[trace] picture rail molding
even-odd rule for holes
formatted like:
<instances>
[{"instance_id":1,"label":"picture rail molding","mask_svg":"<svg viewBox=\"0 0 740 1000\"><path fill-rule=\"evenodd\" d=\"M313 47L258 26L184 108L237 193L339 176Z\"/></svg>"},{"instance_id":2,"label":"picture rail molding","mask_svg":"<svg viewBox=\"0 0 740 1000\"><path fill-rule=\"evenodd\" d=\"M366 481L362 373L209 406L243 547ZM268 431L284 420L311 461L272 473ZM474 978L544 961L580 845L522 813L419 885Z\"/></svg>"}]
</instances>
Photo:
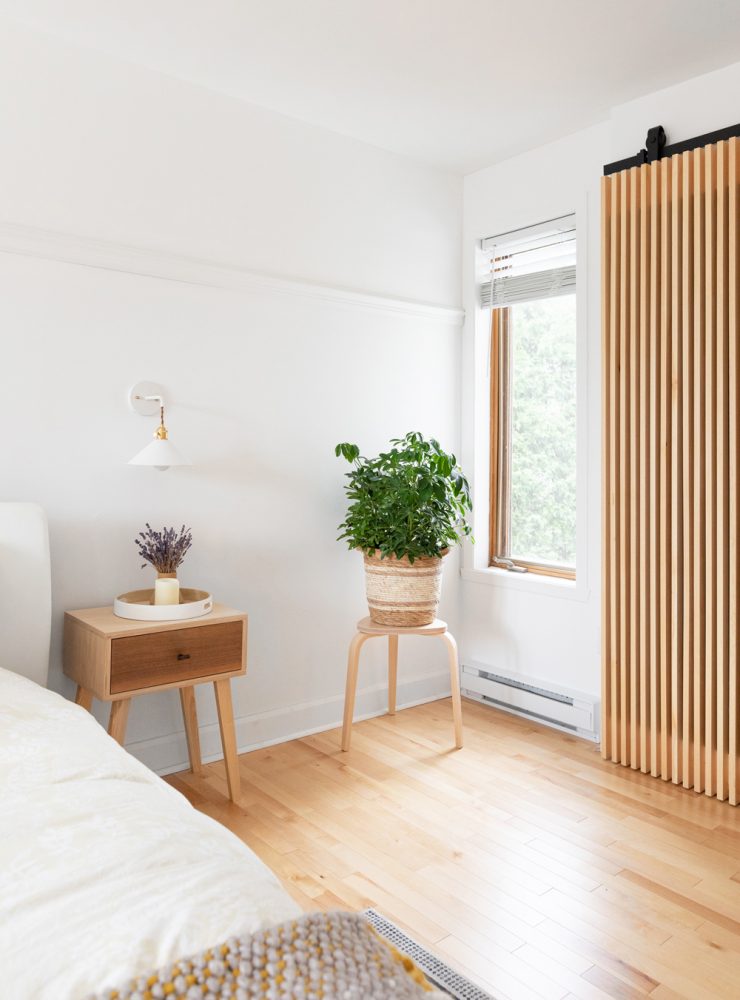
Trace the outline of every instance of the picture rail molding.
<instances>
[{"instance_id":1,"label":"picture rail molding","mask_svg":"<svg viewBox=\"0 0 740 1000\"><path fill-rule=\"evenodd\" d=\"M183 255L177 253L93 238L14 223L0 221L0 252L33 257L77 265L196 285L247 292L266 292L310 298L344 306L416 319L461 329L464 317L463 310L424 302L373 294L352 289L319 284L295 278L252 271L235 264Z\"/></svg>"}]
</instances>

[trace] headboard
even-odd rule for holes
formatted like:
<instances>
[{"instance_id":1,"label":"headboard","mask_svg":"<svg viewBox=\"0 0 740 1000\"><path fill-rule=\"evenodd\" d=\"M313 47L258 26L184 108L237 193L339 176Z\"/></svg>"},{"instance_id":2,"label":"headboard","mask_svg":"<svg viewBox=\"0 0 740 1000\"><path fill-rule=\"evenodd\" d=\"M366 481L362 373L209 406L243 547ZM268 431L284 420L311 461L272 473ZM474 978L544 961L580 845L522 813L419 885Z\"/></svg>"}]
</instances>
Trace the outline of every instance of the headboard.
<instances>
[{"instance_id":1,"label":"headboard","mask_svg":"<svg viewBox=\"0 0 740 1000\"><path fill-rule=\"evenodd\" d=\"M51 611L51 586L48 529L45 513L39 505L26 503L0 503L0 666L25 676L45 686L48 676Z\"/></svg>"}]
</instances>

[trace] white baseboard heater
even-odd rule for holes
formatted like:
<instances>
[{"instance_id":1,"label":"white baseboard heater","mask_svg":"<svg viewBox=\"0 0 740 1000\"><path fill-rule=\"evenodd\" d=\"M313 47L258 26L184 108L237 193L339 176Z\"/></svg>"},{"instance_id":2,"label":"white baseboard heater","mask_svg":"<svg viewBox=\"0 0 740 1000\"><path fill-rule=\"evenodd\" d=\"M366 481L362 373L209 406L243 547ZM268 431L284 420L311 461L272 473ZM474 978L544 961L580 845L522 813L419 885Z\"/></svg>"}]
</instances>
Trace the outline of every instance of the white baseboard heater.
<instances>
[{"instance_id":1,"label":"white baseboard heater","mask_svg":"<svg viewBox=\"0 0 740 1000\"><path fill-rule=\"evenodd\" d=\"M461 686L464 695L481 702L595 742L599 742L600 714L599 699L587 694L552 685L547 682L518 677L475 662L462 665Z\"/></svg>"}]
</instances>

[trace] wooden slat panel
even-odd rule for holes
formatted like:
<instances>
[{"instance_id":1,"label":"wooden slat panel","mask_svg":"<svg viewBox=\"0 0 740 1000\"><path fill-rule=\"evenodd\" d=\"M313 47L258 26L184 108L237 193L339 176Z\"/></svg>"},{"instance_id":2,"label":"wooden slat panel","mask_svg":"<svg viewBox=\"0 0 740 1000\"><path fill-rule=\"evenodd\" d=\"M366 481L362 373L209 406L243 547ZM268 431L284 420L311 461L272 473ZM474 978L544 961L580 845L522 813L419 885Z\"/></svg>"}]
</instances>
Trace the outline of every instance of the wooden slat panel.
<instances>
[{"instance_id":1,"label":"wooden slat panel","mask_svg":"<svg viewBox=\"0 0 740 1000\"><path fill-rule=\"evenodd\" d=\"M609 758L609 744L608 737L612 707L609 674L611 663L611 575L610 568L612 532L611 521L613 502L612 494L610 416L612 405L610 370L611 330L610 326L611 302L611 208L610 177L602 177L602 270L601 274L602 288L602 413L602 553L603 575L602 598L602 660L601 751L604 758Z\"/></svg>"},{"instance_id":2,"label":"wooden slat panel","mask_svg":"<svg viewBox=\"0 0 740 1000\"><path fill-rule=\"evenodd\" d=\"M682 633L681 637L682 657L682 742L681 772L683 785L688 788L693 784L693 762L694 630L693 581L694 550L692 544L693 538L694 497L693 484L694 462L693 425L694 416L693 407L694 400L692 364L693 280L692 260L693 244L693 159L689 151L682 156L681 264L682 306L682 418L681 427L682 449Z\"/></svg>"},{"instance_id":3,"label":"wooden slat panel","mask_svg":"<svg viewBox=\"0 0 740 1000\"><path fill-rule=\"evenodd\" d=\"M660 418L660 252L660 219L661 215L659 162L650 165L650 311L649 330L650 352L650 597L651 608L650 659L651 666L650 689L650 774L659 776L660 698L660 673L658 667L660 659L661 615L660 590Z\"/></svg>"},{"instance_id":4,"label":"wooden slat panel","mask_svg":"<svg viewBox=\"0 0 740 1000\"><path fill-rule=\"evenodd\" d=\"M639 569L640 591L639 622L640 639L639 644L639 768L646 773L649 769L649 667L651 624L649 609L649 499L649 387L650 375L649 334L650 222L650 174L648 165L643 165L640 170L639 252L640 256L639 279L639 396L640 400L639 423Z\"/></svg>"},{"instance_id":5,"label":"wooden slat panel","mask_svg":"<svg viewBox=\"0 0 740 1000\"><path fill-rule=\"evenodd\" d=\"M694 471L693 566L694 662L694 744L693 749L694 771L694 788L698 791L704 790L705 664L705 633L704 624L706 617L705 498L705 287L704 245L705 233L705 187L704 150L698 149L693 152L694 196L693 286L694 290L693 329L694 348L693 356L694 419L693 423Z\"/></svg>"},{"instance_id":6,"label":"wooden slat panel","mask_svg":"<svg viewBox=\"0 0 740 1000\"><path fill-rule=\"evenodd\" d=\"M682 573L683 536L682 531L683 509L682 365L683 273L682 241L683 235L683 160L679 155L669 159L671 187L671 270L670 274L671 404L671 531L670 554L671 578L671 641L670 658L671 698L670 772L673 783L679 783L681 774L681 761L683 677L683 629L682 624L683 602Z\"/></svg>"},{"instance_id":7,"label":"wooden slat panel","mask_svg":"<svg viewBox=\"0 0 740 1000\"><path fill-rule=\"evenodd\" d=\"M728 797L731 804L737 805L740 791L738 784L738 634L738 605L740 598L738 535L738 503L740 467L739 385L740 345L740 315L739 311L740 287L740 227L738 223L740 208L738 201L740 140L734 138L729 141L728 168L728 399L729 421L728 433L729 471L728 519L729 523L729 597L728 700L729 704L728 727Z\"/></svg>"},{"instance_id":8,"label":"wooden slat panel","mask_svg":"<svg viewBox=\"0 0 740 1000\"><path fill-rule=\"evenodd\" d=\"M727 295L728 291L727 272L727 143L723 141L717 144L716 241L716 402L717 506L716 519L717 571L716 620L717 624L716 703L716 795L722 800L727 798L728 655L729 641L727 623L729 608L728 595L728 496L729 492L728 461L728 418Z\"/></svg>"},{"instance_id":9,"label":"wooden slat panel","mask_svg":"<svg viewBox=\"0 0 740 1000\"><path fill-rule=\"evenodd\" d=\"M670 556L671 538L671 455L671 304L670 287L671 265L671 205L670 160L659 161L662 211L661 216L660 331L660 514L660 617L661 626L660 657L660 775L665 780L670 780L671 700L671 562Z\"/></svg>"},{"instance_id":10,"label":"wooden slat panel","mask_svg":"<svg viewBox=\"0 0 740 1000\"><path fill-rule=\"evenodd\" d=\"M705 390L705 636L705 763L704 790L707 795L714 795L716 786L716 515L716 477L717 473L716 450L716 337L715 314L716 278L716 227L715 206L716 184L716 149L711 145L704 148L705 196Z\"/></svg>"},{"instance_id":11,"label":"wooden slat panel","mask_svg":"<svg viewBox=\"0 0 740 1000\"><path fill-rule=\"evenodd\" d=\"M640 617L639 594L639 491L638 470L639 448L639 367L638 344L640 255L639 220L640 204L639 169L635 166L629 173L629 372L628 390L629 404L628 439L630 495L629 530L628 534L630 595L629 606L629 755L628 762L632 768L639 768L639 717L638 710Z\"/></svg>"},{"instance_id":12,"label":"wooden slat panel","mask_svg":"<svg viewBox=\"0 0 740 1000\"><path fill-rule=\"evenodd\" d=\"M603 626L603 756L736 804L740 796L740 737L738 612L740 604L740 329L740 236L738 176L740 140L734 139L615 174L603 182L603 468Z\"/></svg>"},{"instance_id":13,"label":"wooden slat panel","mask_svg":"<svg viewBox=\"0 0 740 1000\"><path fill-rule=\"evenodd\" d=\"M619 696L621 726L619 732L619 762L628 763L629 745L629 704L630 626L629 617L630 583L629 543L630 533L629 415L629 258L630 253L628 216L629 194L629 171L624 171L619 176L621 209L620 216L619 351L619 387L620 399L619 422L619 462L620 474L618 510L619 514L619 575L620 587Z\"/></svg>"},{"instance_id":14,"label":"wooden slat panel","mask_svg":"<svg viewBox=\"0 0 740 1000\"><path fill-rule=\"evenodd\" d=\"M612 713L610 739L610 757L619 762L619 738L620 716L619 693L620 645L619 619L620 615L619 560L619 528L618 511L620 492L618 454L618 432L620 415L619 380L619 346L618 335L620 299L618 282L620 255L620 228L619 223L620 185L613 179L611 185L612 220L611 229L611 256L612 266L610 300L610 396L612 403L610 415L610 473L611 489L610 590L611 648L610 681Z\"/></svg>"}]
</instances>

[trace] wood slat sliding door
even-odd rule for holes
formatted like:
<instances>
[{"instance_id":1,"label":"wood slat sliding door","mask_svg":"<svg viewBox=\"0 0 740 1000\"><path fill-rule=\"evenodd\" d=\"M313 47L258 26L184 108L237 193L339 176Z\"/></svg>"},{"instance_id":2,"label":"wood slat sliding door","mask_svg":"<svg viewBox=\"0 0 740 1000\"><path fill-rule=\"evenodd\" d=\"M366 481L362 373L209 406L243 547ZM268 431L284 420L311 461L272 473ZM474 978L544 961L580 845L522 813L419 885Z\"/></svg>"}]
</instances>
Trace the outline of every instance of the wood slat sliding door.
<instances>
[{"instance_id":1,"label":"wood slat sliding door","mask_svg":"<svg viewBox=\"0 0 740 1000\"><path fill-rule=\"evenodd\" d=\"M738 602L740 598L738 511L740 464L739 196L740 139L733 138L604 177L602 189L603 466L602 753L605 758L737 804L740 796L738 682Z\"/></svg>"}]
</instances>

